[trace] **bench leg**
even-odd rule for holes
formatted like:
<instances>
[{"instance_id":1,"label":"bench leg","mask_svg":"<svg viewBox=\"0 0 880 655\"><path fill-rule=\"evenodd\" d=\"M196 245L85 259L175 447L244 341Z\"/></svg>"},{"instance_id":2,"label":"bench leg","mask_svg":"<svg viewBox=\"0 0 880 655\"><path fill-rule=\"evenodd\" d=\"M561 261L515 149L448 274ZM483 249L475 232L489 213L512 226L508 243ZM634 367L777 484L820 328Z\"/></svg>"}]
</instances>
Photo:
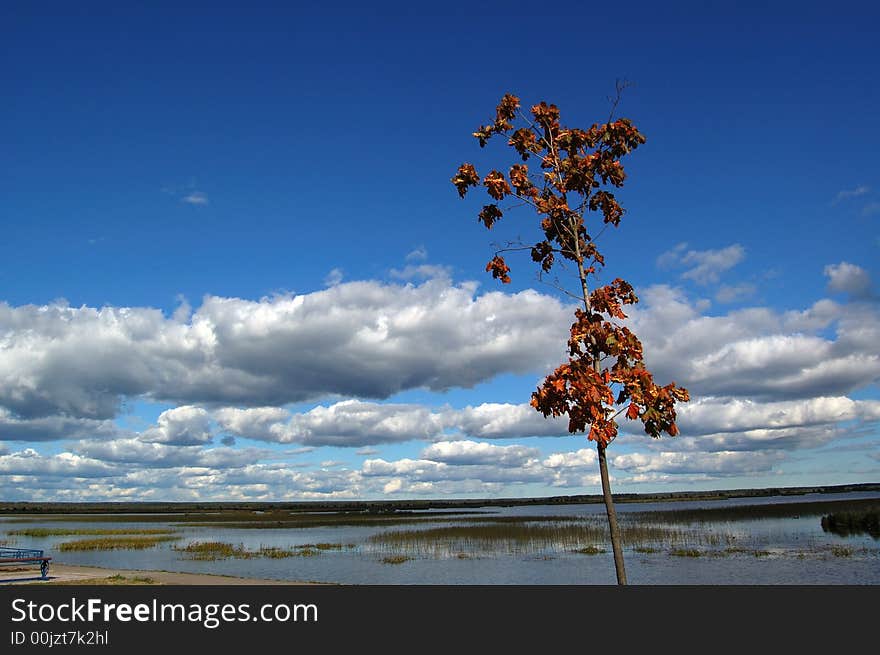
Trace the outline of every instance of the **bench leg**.
<instances>
[{"instance_id":1,"label":"bench leg","mask_svg":"<svg viewBox=\"0 0 880 655\"><path fill-rule=\"evenodd\" d=\"M46 579L48 574L49 566L48 562L44 561L42 562L41 563L40 568L41 574L43 579Z\"/></svg>"}]
</instances>

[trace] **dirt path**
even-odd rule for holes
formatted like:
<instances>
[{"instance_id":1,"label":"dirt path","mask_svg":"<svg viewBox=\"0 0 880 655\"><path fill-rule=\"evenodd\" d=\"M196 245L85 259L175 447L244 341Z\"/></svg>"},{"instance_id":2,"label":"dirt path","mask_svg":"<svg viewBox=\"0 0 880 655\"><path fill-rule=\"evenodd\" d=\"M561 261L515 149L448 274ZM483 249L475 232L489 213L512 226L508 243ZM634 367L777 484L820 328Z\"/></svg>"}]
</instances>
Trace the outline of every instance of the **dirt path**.
<instances>
[{"instance_id":1,"label":"dirt path","mask_svg":"<svg viewBox=\"0 0 880 655\"><path fill-rule=\"evenodd\" d=\"M37 567L31 567L24 569L0 569L0 584L111 584L115 585L138 584L182 585L293 585L316 584L292 581L256 579L207 574L160 571L115 569L59 564L51 564L49 574L49 579L45 581L40 579Z\"/></svg>"}]
</instances>

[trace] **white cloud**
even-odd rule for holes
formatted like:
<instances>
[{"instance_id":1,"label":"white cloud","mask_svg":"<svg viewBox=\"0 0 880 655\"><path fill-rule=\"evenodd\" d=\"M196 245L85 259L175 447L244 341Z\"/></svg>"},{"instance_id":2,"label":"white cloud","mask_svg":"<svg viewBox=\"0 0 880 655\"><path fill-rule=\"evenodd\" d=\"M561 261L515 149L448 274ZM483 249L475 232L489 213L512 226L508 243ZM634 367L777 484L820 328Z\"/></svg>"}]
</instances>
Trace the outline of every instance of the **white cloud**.
<instances>
[{"instance_id":1,"label":"white cloud","mask_svg":"<svg viewBox=\"0 0 880 655\"><path fill-rule=\"evenodd\" d=\"M221 447L207 449L195 446L178 446L132 438L121 438L107 441L97 440L81 440L70 446L74 452L96 460L120 464L130 464L139 467L163 468L185 466L230 468L246 466L271 455L270 451L248 448L237 448Z\"/></svg>"},{"instance_id":2,"label":"white cloud","mask_svg":"<svg viewBox=\"0 0 880 655\"><path fill-rule=\"evenodd\" d=\"M749 297L755 294L756 288L753 284L747 283L732 285L721 285L715 295L715 299L720 303L732 303Z\"/></svg>"},{"instance_id":3,"label":"white cloud","mask_svg":"<svg viewBox=\"0 0 880 655\"><path fill-rule=\"evenodd\" d=\"M343 280L344 276L344 272L339 268L337 267L332 269L327 275L324 280L325 286L329 287L333 287L339 285Z\"/></svg>"},{"instance_id":4,"label":"white cloud","mask_svg":"<svg viewBox=\"0 0 880 655\"><path fill-rule=\"evenodd\" d=\"M213 416L222 431L226 431L241 437L267 441L284 442L285 438L284 424L290 419L290 412L280 407L255 407L242 409L238 408L222 408L213 412Z\"/></svg>"},{"instance_id":5,"label":"white cloud","mask_svg":"<svg viewBox=\"0 0 880 655\"><path fill-rule=\"evenodd\" d=\"M692 280L699 284L705 284L718 282L720 273L730 269L745 258L745 249L739 244L733 244L723 249L711 250L687 250L687 243L679 243L672 249L661 254L657 260L658 267L664 268L683 267L687 269L681 274L682 278Z\"/></svg>"},{"instance_id":6,"label":"white cloud","mask_svg":"<svg viewBox=\"0 0 880 655\"><path fill-rule=\"evenodd\" d=\"M428 279L438 278L447 279L451 277L451 267L440 265L423 264L415 265L410 264L401 269L392 269L388 272L391 278L403 280Z\"/></svg>"},{"instance_id":7,"label":"white cloud","mask_svg":"<svg viewBox=\"0 0 880 655\"><path fill-rule=\"evenodd\" d=\"M416 248L407 254L405 258L406 262L421 261L426 261L428 256L427 250L423 245Z\"/></svg>"},{"instance_id":8,"label":"white cloud","mask_svg":"<svg viewBox=\"0 0 880 655\"><path fill-rule=\"evenodd\" d=\"M537 436L567 436L567 419L546 419L529 404L486 403L459 409L444 408L434 409L420 404L378 403L350 399L296 414L274 407L246 408L222 408L214 411L213 415L221 430L242 437L280 443L299 443L316 446L356 447L417 440L448 440L449 435L461 435L478 438L495 439Z\"/></svg>"},{"instance_id":9,"label":"white cloud","mask_svg":"<svg viewBox=\"0 0 880 655\"><path fill-rule=\"evenodd\" d=\"M0 455L0 479L7 476L40 476L80 478L105 477L119 473L115 468L99 460L66 452L54 455L42 455L32 449L27 449L23 451Z\"/></svg>"},{"instance_id":10,"label":"white cloud","mask_svg":"<svg viewBox=\"0 0 880 655\"><path fill-rule=\"evenodd\" d=\"M560 436L568 434L567 419L561 418L546 419L527 403L516 404L500 403L486 403L476 406L469 406L460 410L451 410L446 413L446 424L469 436L480 438L504 438L538 436Z\"/></svg>"},{"instance_id":11,"label":"white cloud","mask_svg":"<svg viewBox=\"0 0 880 655\"><path fill-rule=\"evenodd\" d=\"M842 190L838 192L834 199L833 203L837 203L846 200L862 196L870 192L870 188L865 185L861 185L850 190Z\"/></svg>"},{"instance_id":12,"label":"white cloud","mask_svg":"<svg viewBox=\"0 0 880 655\"><path fill-rule=\"evenodd\" d=\"M597 459L596 451L592 449L581 449L575 452L557 453L552 454L543 461L543 465L550 469L565 469L595 467Z\"/></svg>"},{"instance_id":13,"label":"white cloud","mask_svg":"<svg viewBox=\"0 0 880 655\"><path fill-rule=\"evenodd\" d=\"M540 453L538 449L519 445L500 446L483 442L462 440L439 442L434 444L422 450L422 459L458 465L489 465L501 467L518 467L526 465L537 459Z\"/></svg>"},{"instance_id":14,"label":"white cloud","mask_svg":"<svg viewBox=\"0 0 880 655\"><path fill-rule=\"evenodd\" d=\"M871 295L871 279L869 273L864 269L856 265L844 261L837 264L827 265L824 269L824 274L829 278L828 287L830 291L845 293L855 297L865 297Z\"/></svg>"},{"instance_id":15,"label":"white cloud","mask_svg":"<svg viewBox=\"0 0 880 655\"><path fill-rule=\"evenodd\" d=\"M643 341L647 364L659 382L673 380L689 389L694 396L735 396L766 400L842 395L872 383L880 377L880 355L875 347L880 337L880 320L876 308L850 304L844 305L821 301L805 312L779 312L761 307L745 308L718 316L704 316L681 290L659 285L639 291L642 302L629 312L633 329ZM834 337L804 333L827 329L831 324L836 327Z\"/></svg>"},{"instance_id":16,"label":"white cloud","mask_svg":"<svg viewBox=\"0 0 880 655\"><path fill-rule=\"evenodd\" d=\"M213 437L210 424L210 417L205 409L192 406L182 406L162 412L158 418L157 425L145 431L141 436L142 441L182 446L197 445L211 442Z\"/></svg>"},{"instance_id":17,"label":"white cloud","mask_svg":"<svg viewBox=\"0 0 880 655\"><path fill-rule=\"evenodd\" d=\"M616 468L637 474L652 473L656 472L677 474L682 473L708 473L718 476L731 476L771 471L773 467L781 460L782 456L778 453L730 451L722 451L709 453L701 452L668 452L640 453L618 455L611 458L611 464Z\"/></svg>"},{"instance_id":18,"label":"white cloud","mask_svg":"<svg viewBox=\"0 0 880 655\"><path fill-rule=\"evenodd\" d=\"M63 304L14 307L0 303L0 405L20 419L58 415L96 419L113 418L124 396L187 404L269 406L335 395L365 398L385 398L405 389L425 388L437 391L474 385L504 373L525 373L549 367L561 353L570 313L558 300L528 290L513 295L495 291L476 296L476 284L453 285L449 280L434 279L419 285L393 285L374 282L351 282L301 296L286 295L254 301L208 296L187 322L165 317L159 310L144 308L73 308Z\"/></svg>"},{"instance_id":19,"label":"white cloud","mask_svg":"<svg viewBox=\"0 0 880 655\"><path fill-rule=\"evenodd\" d=\"M188 194L182 198L182 201L188 204L200 206L201 205L207 205L209 202L207 195L205 193L198 191L193 191Z\"/></svg>"},{"instance_id":20,"label":"white cloud","mask_svg":"<svg viewBox=\"0 0 880 655\"><path fill-rule=\"evenodd\" d=\"M679 425L684 435L701 435L724 432L740 432L759 429L776 429L822 425L854 420L880 421L880 401L870 400L852 400L846 397L822 397L800 400L761 403L746 399L724 398L709 398L696 399L678 407Z\"/></svg>"}]
</instances>

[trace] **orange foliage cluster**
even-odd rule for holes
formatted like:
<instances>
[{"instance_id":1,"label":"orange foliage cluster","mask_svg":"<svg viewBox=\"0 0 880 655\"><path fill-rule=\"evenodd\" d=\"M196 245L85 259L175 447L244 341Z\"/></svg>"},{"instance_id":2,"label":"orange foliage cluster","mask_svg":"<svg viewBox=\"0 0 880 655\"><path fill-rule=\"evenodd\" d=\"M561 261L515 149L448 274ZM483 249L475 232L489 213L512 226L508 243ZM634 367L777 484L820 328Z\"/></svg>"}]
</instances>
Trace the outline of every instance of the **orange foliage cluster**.
<instances>
[{"instance_id":1,"label":"orange foliage cluster","mask_svg":"<svg viewBox=\"0 0 880 655\"><path fill-rule=\"evenodd\" d=\"M507 93L498 104L494 122L481 126L473 135L483 148L495 135L509 135L507 143L525 163L533 157L539 161L540 174L533 174L526 163L512 164L507 175L495 169L481 178L472 164L462 163L452 181L461 197L482 184L490 198L499 202L510 196L532 206L539 216L543 238L531 247L531 258L548 273L561 257L576 264L584 290L587 278L605 263L583 220L588 211L602 215L602 223L618 226L625 212L608 187L621 187L627 177L620 160L646 141L631 121L623 118L592 126L585 130L561 126L558 107L542 102L530 108L530 117L520 112L520 99ZM569 432L589 432L589 438L605 446L616 437L618 428L615 418L625 410L627 419L643 421L645 432L653 437L677 434L675 402L689 400L688 391L672 383L659 387L644 365L641 341L628 329L613 322L627 318L622 306L639 301L630 284L619 278L608 285L597 288L583 298L585 310L577 310L569 341L570 359L554 370L532 396L531 404L546 416L569 416ZM504 215L497 202L482 206L477 218L490 230ZM496 254L485 269L504 283L510 283L510 269L502 256ZM527 124L514 130L516 118Z\"/></svg>"}]
</instances>

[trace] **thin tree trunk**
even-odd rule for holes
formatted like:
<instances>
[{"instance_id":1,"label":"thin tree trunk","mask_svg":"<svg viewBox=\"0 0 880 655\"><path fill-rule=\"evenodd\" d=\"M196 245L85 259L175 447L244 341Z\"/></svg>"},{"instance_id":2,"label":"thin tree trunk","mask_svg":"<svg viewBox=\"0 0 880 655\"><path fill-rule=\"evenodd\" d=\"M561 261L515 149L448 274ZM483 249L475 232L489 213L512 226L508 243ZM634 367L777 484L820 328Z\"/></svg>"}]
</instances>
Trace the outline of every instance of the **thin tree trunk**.
<instances>
[{"instance_id":1,"label":"thin tree trunk","mask_svg":"<svg viewBox=\"0 0 880 655\"><path fill-rule=\"evenodd\" d=\"M600 442L598 448L598 453L603 495L609 526L617 581L619 585L626 585L627 581L622 550L621 536L611 492L606 457L606 447Z\"/></svg>"}]
</instances>

